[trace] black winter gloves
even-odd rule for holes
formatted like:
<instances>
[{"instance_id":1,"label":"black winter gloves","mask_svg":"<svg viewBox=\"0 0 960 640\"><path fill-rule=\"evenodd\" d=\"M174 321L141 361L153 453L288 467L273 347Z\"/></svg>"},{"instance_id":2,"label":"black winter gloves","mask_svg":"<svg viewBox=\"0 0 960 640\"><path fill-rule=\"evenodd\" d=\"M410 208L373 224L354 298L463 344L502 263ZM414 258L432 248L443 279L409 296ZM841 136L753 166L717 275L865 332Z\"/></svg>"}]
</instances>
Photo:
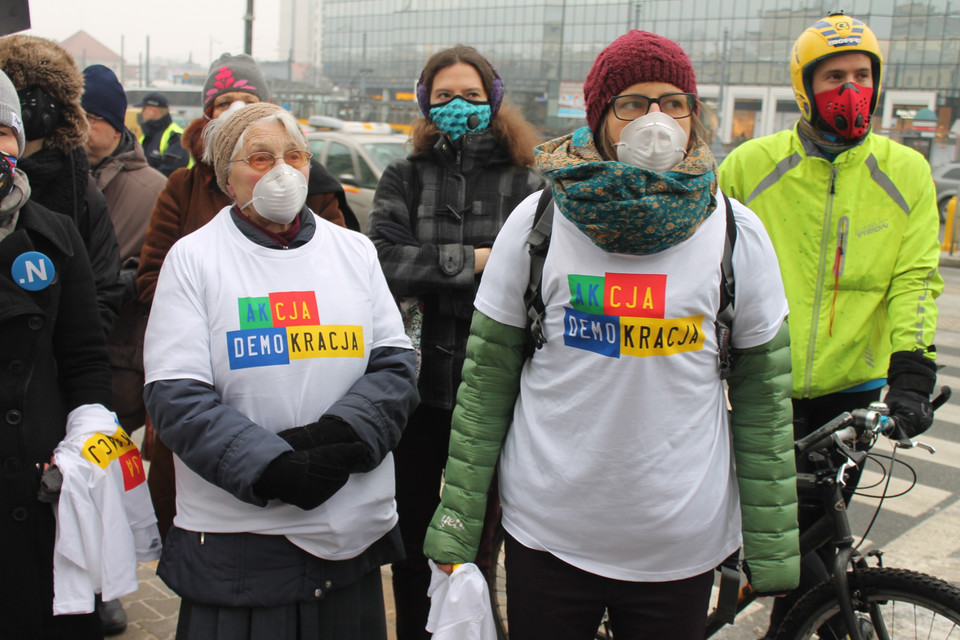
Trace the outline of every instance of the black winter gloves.
<instances>
[{"instance_id":1,"label":"black winter gloves","mask_svg":"<svg viewBox=\"0 0 960 640\"><path fill-rule=\"evenodd\" d=\"M368 446L361 441L351 427L340 419L330 416L323 416L316 422L282 431L277 434L293 447L294 451L282 454L270 462L253 487L256 494L266 499L278 499L306 510L313 509L327 500L347 482L350 473L363 470L371 454Z\"/></svg>"},{"instance_id":2,"label":"black winter gloves","mask_svg":"<svg viewBox=\"0 0 960 640\"><path fill-rule=\"evenodd\" d=\"M282 454L269 463L253 487L255 493L265 499L278 499L306 510L316 508L336 493L349 480L350 468L367 455L366 445L356 442L347 444L337 443L302 451L289 451Z\"/></svg>"},{"instance_id":3,"label":"black winter gloves","mask_svg":"<svg viewBox=\"0 0 960 640\"><path fill-rule=\"evenodd\" d=\"M924 351L920 349L912 351L899 351L891 355L888 376L889 390L884 400L890 410L890 415L894 417L900 435L911 438L925 431L931 426L933 419L933 410L929 400L936 383L936 366L933 361L923 355Z\"/></svg>"},{"instance_id":4,"label":"black winter gloves","mask_svg":"<svg viewBox=\"0 0 960 640\"><path fill-rule=\"evenodd\" d=\"M326 415L315 422L299 427L289 428L277 434L290 444L297 452L334 443L352 443L360 441L352 427L338 418Z\"/></svg>"}]
</instances>

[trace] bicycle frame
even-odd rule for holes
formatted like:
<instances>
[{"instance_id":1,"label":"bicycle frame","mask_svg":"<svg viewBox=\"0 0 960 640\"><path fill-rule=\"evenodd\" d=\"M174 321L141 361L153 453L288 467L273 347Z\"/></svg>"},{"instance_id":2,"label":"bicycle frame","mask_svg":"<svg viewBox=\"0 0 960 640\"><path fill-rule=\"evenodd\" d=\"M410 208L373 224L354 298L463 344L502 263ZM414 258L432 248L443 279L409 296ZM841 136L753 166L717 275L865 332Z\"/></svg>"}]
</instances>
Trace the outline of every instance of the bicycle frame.
<instances>
[{"instance_id":1,"label":"bicycle frame","mask_svg":"<svg viewBox=\"0 0 960 640\"><path fill-rule=\"evenodd\" d=\"M853 602L849 592L848 565L855 577L857 570L867 568L866 561L854 546L854 541L841 486L832 475L832 470L828 469L815 475L813 483L819 491L824 509L824 516L808 529L801 537L801 553L803 558L809 553L814 553L828 543L837 548L837 554L833 566L831 575L837 591L837 597L849 637L853 640L862 640ZM871 604L870 615L875 628L880 628L882 621L879 609ZM798 488L808 479L798 477Z\"/></svg>"}]
</instances>

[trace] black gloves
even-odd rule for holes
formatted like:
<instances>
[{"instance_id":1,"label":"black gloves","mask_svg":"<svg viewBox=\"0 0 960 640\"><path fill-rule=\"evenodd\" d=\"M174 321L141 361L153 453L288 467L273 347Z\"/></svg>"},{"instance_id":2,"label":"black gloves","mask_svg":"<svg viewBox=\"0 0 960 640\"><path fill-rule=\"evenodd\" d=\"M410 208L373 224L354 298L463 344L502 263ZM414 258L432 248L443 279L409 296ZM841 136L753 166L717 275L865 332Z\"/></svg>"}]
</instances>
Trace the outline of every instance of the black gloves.
<instances>
[{"instance_id":1,"label":"black gloves","mask_svg":"<svg viewBox=\"0 0 960 640\"><path fill-rule=\"evenodd\" d=\"M924 351L920 349L912 351L899 351L891 355L888 376L889 390L884 400L890 410L890 415L894 417L899 432L897 436L911 438L925 431L931 426L933 419L933 410L929 400L936 383L936 366L933 361L923 355Z\"/></svg>"},{"instance_id":2,"label":"black gloves","mask_svg":"<svg viewBox=\"0 0 960 640\"><path fill-rule=\"evenodd\" d=\"M277 434L287 442L297 451L301 451L335 443L352 443L360 441L355 432L348 424L336 417L325 415L316 422L282 431Z\"/></svg>"},{"instance_id":3,"label":"black gloves","mask_svg":"<svg viewBox=\"0 0 960 640\"><path fill-rule=\"evenodd\" d=\"M329 444L304 451L285 452L270 462L253 486L254 493L265 499L278 499L306 510L315 508L330 498L347 482L352 468L367 455L367 448L362 442Z\"/></svg>"},{"instance_id":4,"label":"black gloves","mask_svg":"<svg viewBox=\"0 0 960 640\"><path fill-rule=\"evenodd\" d=\"M270 462L253 487L255 494L267 499L278 499L306 510L314 508L326 501L346 483L351 473L367 470L372 453L347 423L333 416L323 416L318 421L304 426L287 429L277 434L293 447L295 451L282 454Z\"/></svg>"}]
</instances>

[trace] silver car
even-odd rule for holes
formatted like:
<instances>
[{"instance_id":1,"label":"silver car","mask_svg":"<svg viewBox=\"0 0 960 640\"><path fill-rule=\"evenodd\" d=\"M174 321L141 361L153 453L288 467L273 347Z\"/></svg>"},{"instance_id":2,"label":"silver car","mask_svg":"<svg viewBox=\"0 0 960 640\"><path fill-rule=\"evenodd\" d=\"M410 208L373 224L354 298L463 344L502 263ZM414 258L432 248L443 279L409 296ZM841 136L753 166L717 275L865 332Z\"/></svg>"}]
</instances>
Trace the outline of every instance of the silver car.
<instances>
[{"instance_id":1,"label":"silver car","mask_svg":"<svg viewBox=\"0 0 960 640\"><path fill-rule=\"evenodd\" d=\"M361 231L366 232L367 220L378 181L385 167L395 159L406 157L410 150L405 144L408 137L398 134L344 133L332 131L306 133L311 153L343 186L349 204L360 224Z\"/></svg>"},{"instance_id":2,"label":"silver car","mask_svg":"<svg viewBox=\"0 0 960 640\"><path fill-rule=\"evenodd\" d=\"M933 177L936 189L936 196L941 222L945 221L948 206L950 199L960 193L960 162L954 162L942 165L932 170Z\"/></svg>"}]
</instances>

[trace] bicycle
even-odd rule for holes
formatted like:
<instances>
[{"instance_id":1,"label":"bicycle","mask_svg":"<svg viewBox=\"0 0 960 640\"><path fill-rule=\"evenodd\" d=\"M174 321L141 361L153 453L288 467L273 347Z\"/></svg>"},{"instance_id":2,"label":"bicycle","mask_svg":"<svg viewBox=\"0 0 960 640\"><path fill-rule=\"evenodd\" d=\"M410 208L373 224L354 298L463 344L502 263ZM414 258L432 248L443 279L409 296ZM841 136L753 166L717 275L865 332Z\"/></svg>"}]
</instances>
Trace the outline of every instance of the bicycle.
<instances>
[{"instance_id":1,"label":"bicycle","mask_svg":"<svg viewBox=\"0 0 960 640\"><path fill-rule=\"evenodd\" d=\"M788 612L778 631L777 640L825 639L884 640L922 637L930 640L960 637L960 589L933 576L905 569L882 567L882 551L871 551L866 555L875 559L878 566L871 566L856 548L842 492L846 472L862 462L882 434L892 438L896 423L882 403L873 403L870 408L843 413L795 443L797 457L808 456L817 463L814 473L798 474L798 496L800 500L819 498L824 514L799 537L802 558L831 543L838 549L830 579L808 590ZM504 532L501 526L494 538L492 573L489 588L499 640L508 640L503 544ZM731 602L725 611L720 605L709 613L705 637L710 637L733 620L736 615L759 597L747 582L738 589L735 605ZM891 466L895 460L896 448L920 447L934 453L931 446L905 439L896 440ZM596 640L612 640L614 636L605 615L595 636ZM943 387L932 404L936 411L951 395L950 387Z\"/></svg>"}]
</instances>

